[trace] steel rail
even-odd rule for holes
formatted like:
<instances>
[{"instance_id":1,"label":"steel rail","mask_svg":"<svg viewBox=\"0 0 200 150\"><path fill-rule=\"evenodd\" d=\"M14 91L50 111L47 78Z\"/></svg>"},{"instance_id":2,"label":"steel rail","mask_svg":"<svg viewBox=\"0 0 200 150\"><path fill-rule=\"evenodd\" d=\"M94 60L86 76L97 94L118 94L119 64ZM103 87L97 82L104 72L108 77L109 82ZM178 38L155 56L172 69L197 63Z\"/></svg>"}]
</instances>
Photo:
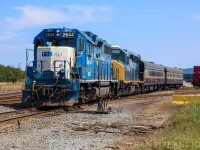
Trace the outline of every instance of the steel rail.
<instances>
[{"instance_id":1,"label":"steel rail","mask_svg":"<svg viewBox=\"0 0 200 150\"><path fill-rule=\"evenodd\" d=\"M0 100L7 99L20 98L21 98L21 95L12 96L11 94L11 96L1 97L0 96Z\"/></svg>"},{"instance_id":2,"label":"steel rail","mask_svg":"<svg viewBox=\"0 0 200 150\"><path fill-rule=\"evenodd\" d=\"M55 113L56 111L55 110L51 110L51 111L40 112L31 114L18 117L14 118L1 121L0 122L0 126L2 125L18 122L19 124L19 121L25 120L30 118L34 118L39 116L43 116Z\"/></svg>"},{"instance_id":3,"label":"steel rail","mask_svg":"<svg viewBox=\"0 0 200 150\"><path fill-rule=\"evenodd\" d=\"M12 111L1 113L0 112L0 117L11 115L15 114L19 114L24 113L28 111L34 111L34 109L29 108L27 109L21 109L16 111Z\"/></svg>"},{"instance_id":4,"label":"steel rail","mask_svg":"<svg viewBox=\"0 0 200 150\"><path fill-rule=\"evenodd\" d=\"M0 94L0 97L10 95L15 95L20 94L21 96L21 92L16 92L14 93L10 93Z\"/></svg>"}]
</instances>

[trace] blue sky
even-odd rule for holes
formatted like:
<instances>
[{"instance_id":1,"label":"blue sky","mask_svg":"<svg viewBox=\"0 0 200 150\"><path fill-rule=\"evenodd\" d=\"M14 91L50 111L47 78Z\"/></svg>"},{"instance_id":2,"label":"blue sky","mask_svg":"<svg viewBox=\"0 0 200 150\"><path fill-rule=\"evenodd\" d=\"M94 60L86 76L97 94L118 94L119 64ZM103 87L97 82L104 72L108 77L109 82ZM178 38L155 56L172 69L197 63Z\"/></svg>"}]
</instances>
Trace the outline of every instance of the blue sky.
<instances>
[{"instance_id":1,"label":"blue sky","mask_svg":"<svg viewBox=\"0 0 200 150\"><path fill-rule=\"evenodd\" d=\"M143 60L150 61L160 64L172 67L185 68L192 67L195 65L200 65L200 0L162 0L103 0L99 1L83 0L36 0L32 1L22 0L7 0L1 2L0 9L0 64L9 65L17 67L20 63L21 68L25 68L25 48L33 49L33 39L39 32L45 28L62 27L76 28L85 31L91 31L106 40L112 45L118 45L123 48L131 51L141 56Z\"/></svg>"}]
</instances>

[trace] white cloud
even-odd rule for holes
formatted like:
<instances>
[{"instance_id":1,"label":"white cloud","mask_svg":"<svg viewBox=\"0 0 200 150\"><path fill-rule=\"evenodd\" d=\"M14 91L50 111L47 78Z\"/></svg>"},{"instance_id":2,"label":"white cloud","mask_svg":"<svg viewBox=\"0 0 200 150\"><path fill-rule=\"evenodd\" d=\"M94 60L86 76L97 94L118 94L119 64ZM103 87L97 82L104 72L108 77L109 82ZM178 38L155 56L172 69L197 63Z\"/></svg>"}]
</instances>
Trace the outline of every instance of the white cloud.
<instances>
[{"instance_id":1,"label":"white cloud","mask_svg":"<svg viewBox=\"0 0 200 150\"><path fill-rule=\"evenodd\" d=\"M0 64L18 64L20 59L21 63L25 62L25 48L33 48L32 41L32 37L27 35L25 29L33 29L37 27L51 26L52 27L60 25L63 26L78 26L83 24L103 22L110 21L112 17L112 11L110 7L104 6L96 6L66 5L50 7L46 7L27 5L29 6L22 6L13 8L16 14L11 15L7 16L3 19L0 19L0 28L2 29L0 32L1 36L0 37L0 43L1 55ZM10 59L3 56L8 56L8 54ZM30 57L32 55L30 52ZM31 44L24 44L29 43Z\"/></svg>"},{"instance_id":2,"label":"white cloud","mask_svg":"<svg viewBox=\"0 0 200 150\"><path fill-rule=\"evenodd\" d=\"M195 20L200 20L200 15L194 15L191 17Z\"/></svg>"},{"instance_id":3,"label":"white cloud","mask_svg":"<svg viewBox=\"0 0 200 150\"><path fill-rule=\"evenodd\" d=\"M105 6L92 7L90 6L72 5L64 5L63 8L66 8L67 14L72 17L70 17L72 23L81 24L86 23L90 23L105 22L110 20L112 15L112 13L111 9Z\"/></svg>"},{"instance_id":4,"label":"white cloud","mask_svg":"<svg viewBox=\"0 0 200 150\"><path fill-rule=\"evenodd\" d=\"M16 17L8 16L6 17L4 21L10 25L13 29L18 30L26 28L36 27L44 25L50 25L60 23L67 23L71 25L77 25L89 23L93 23L109 21L111 19L112 13L111 9L109 7L103 6L96 6L98 7L92 6L71 5L66 5L54 7L44 7L32 6L28 6L14 7L15 10L20 12L20 15Z\"/></svg>"},{"instance_id":5,"label":"white cloud","mask_svg":"<svg viewBox=\"0 0 200 150\"><path fill-rule=\"evenodd\" d=\"M25 28L34 27L42 25L51 24L61 22L63 22L63 20L65 17L63 13L49 8L44 8L32 6L25 6L21 7L15 7L14 9L21 12L21 15L18 17L6 17L5 21L10 24L11 24L14 29L20 29Z\"/></svg>"}]
</instances>

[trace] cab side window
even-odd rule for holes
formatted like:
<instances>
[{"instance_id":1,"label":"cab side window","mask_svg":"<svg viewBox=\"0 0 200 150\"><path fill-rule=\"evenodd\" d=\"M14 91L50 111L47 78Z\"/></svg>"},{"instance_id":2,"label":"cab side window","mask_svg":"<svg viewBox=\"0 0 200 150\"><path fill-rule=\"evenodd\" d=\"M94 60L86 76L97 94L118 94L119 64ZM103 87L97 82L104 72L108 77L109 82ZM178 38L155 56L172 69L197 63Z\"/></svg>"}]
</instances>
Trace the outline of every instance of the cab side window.
<instances>
[{"instance_id":1,"label":"cab side window","mask_svg":"<svg viewBox=\"0 0 200 150\"><path fill-rule=\"evenodd\" d=\"M93 55L94 47L91 43L88 43L88 55L91 56Z\"/></svg>"},{"instance_id":2,"label":"cab side window","mask_svg":"<svg viewBox=\"0 0 200 150\"><path fill-rule=\"evenodd\" d=\"M85 48L84 44L85 46L84 42L84 39L79 38L78 41L78 50L80 51L84 51L84 46Z\"/></svg>"},{"instance_id":3,"label":"cab side window","mask_svg":"<svg viewBox=\"0 0 200 150\"><path fill-rule=\"evenodd\" d=\"M43 46L43 40L41 39L37 39L36 43L36 47Z\"/></svg>"}]
</instances>

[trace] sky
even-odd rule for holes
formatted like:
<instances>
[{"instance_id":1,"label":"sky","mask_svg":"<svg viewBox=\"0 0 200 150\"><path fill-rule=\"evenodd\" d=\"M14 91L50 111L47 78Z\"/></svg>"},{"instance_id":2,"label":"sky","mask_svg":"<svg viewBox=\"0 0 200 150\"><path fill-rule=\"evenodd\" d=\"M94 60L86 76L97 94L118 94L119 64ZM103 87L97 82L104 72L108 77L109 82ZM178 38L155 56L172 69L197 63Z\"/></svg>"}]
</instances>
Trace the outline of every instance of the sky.
<instances>
[{"instance_id":1,"label":"sky","mask_svg":"<svg viewBox=\"0 0 200 150\"><path fill-rule=\"evenodd\" d=\"M61 27L75 28L84 31L91 31L112 45L116 45L140 55L142 60L149 61L171 67L184 68L191 68L200 65L200 0L140 0L103 0L99 1L83 0L36 0L32 1L22 0L7 0L1 1L0 10L0 64L24 68L26 63L26 49L33 49L33 40L35 36L44 29L49 28ZM33 53L29 50L29 60L33 59Z\"/></svg>"}]
</instances>

